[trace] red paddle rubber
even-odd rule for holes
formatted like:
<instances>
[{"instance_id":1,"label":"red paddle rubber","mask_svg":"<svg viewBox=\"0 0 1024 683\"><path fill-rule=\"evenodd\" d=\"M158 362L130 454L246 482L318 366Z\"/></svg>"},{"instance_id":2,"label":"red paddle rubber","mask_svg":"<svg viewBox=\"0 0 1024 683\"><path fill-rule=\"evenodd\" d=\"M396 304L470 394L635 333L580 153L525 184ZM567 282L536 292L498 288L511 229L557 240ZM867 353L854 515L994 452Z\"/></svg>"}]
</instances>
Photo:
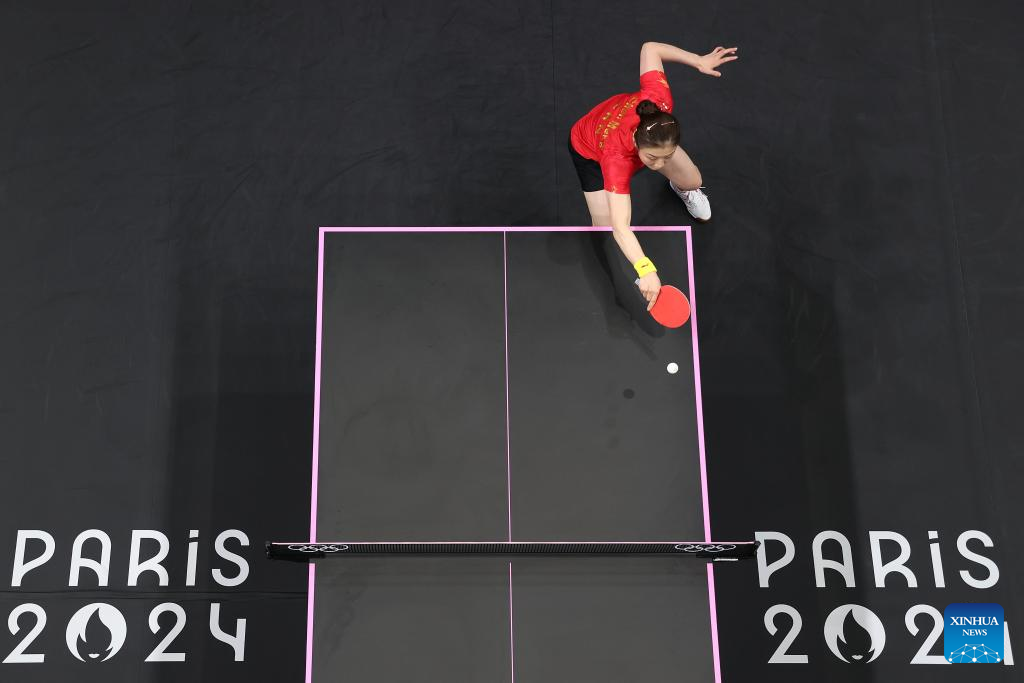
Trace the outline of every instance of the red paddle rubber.
<instances>
[{"instance_id":1,"label":"red paddle rubber","mask_svg":"<svg viewBox=\"0 0 1024 683\"><path fill-rule=\"evenodd\" d=\"M689 318L691 310L689 302L683 292L671 285L663 285L660 290L659 294L650 313L655 320L667 328L678 328L685 324Z\"/></svg>"}]
</instances>

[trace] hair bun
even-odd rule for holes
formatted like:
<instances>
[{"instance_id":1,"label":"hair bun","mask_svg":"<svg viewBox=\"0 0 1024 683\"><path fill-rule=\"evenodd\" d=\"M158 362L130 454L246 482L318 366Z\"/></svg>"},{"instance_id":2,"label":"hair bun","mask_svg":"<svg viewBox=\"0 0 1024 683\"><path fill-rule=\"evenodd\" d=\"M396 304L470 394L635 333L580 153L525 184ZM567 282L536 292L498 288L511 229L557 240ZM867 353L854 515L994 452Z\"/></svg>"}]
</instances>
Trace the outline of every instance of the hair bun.
<instances>
[{"instance_id":1,"label":"hair bun","mask_svg":"<svg viewBox=\"0 0 1024 683\"><path fill-rule=\"evenodd\" d=\"M650 115L661 111L653 101L649 100L642 100L636 108L636 113L640 116Z\"/></svg>"}]
</instances>

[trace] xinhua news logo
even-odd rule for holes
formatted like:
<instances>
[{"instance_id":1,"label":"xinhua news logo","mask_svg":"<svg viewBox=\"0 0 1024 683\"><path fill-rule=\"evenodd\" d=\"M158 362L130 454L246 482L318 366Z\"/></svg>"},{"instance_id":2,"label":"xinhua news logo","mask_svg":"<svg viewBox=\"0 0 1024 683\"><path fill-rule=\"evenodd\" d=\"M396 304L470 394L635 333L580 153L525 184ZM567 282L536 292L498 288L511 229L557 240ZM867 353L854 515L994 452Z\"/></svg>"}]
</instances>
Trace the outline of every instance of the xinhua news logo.
<instances>
[{"instance_id":1,"label":"xinhua news logo","mask_svg":"<svg viewBox=\"0 0 1024 683\"><path fill-rule=\"evenodd\" d=\"M944 610L944 650L947 661L954 664L1001 663L1004 655L1004 610L1000 605L993 603L953 603Z\"/></svg>"}]
</instances>

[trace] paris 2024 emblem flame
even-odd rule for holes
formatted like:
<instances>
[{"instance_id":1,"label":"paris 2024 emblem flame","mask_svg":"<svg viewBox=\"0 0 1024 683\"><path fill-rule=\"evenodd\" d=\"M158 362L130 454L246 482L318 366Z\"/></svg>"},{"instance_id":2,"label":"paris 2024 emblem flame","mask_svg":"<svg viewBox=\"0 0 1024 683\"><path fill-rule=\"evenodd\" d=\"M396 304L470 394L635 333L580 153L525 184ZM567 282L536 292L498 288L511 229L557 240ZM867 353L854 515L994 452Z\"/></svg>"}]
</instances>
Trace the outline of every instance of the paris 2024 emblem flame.
<instances>
[{"instance_id":1,"label":"paris 2024 emblem flame","mask_svg":"<svg viewBox=\"0 0 1024 683\"><path fill-rule=\"evenodd\" d=\"M886 636L883 624L875 614L863 606L848 603L833 610L825 621L824 632L826 643L833 654L838 658L848 663L868 663L874 661L884 649Z\"/></svg>"},{"instance_id":2,"label":"paris 2024 emblem flame","mask_svg":"<svg viewBox=\"0 0 1024 683\"><path fill-rule=\"evenodd\" d=\"M117 654L125 642L127 630L125 618L115 607L105 603L94 603L85 606L76 612L69 621L66 633L66 643L71 653L79 660L84 662L92 660L107 661Z\"/></svg>"}]
</instances>

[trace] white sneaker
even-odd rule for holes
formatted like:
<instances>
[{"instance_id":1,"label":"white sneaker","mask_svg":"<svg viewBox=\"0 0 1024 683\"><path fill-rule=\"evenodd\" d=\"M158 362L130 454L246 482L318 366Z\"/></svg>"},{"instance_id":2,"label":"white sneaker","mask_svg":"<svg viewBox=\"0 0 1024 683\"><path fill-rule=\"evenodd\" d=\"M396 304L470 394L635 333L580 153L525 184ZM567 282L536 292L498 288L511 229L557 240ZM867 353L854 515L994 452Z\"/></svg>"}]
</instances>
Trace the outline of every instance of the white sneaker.
<instances>
[{"instance_id":1,"label":"white sneaker","mask_svg":"<svg viewBox=\"0 0 1024 683\"><path fill-rule=\"evenodd\" d=\"M710 203L708 197L702 192L702 188L687 191L678 189L671 181L669 183L670 187L682 200L687 210L694 219L700 222L707 222L711 217L711 212Z\"/></svg>"}]
</instances>

